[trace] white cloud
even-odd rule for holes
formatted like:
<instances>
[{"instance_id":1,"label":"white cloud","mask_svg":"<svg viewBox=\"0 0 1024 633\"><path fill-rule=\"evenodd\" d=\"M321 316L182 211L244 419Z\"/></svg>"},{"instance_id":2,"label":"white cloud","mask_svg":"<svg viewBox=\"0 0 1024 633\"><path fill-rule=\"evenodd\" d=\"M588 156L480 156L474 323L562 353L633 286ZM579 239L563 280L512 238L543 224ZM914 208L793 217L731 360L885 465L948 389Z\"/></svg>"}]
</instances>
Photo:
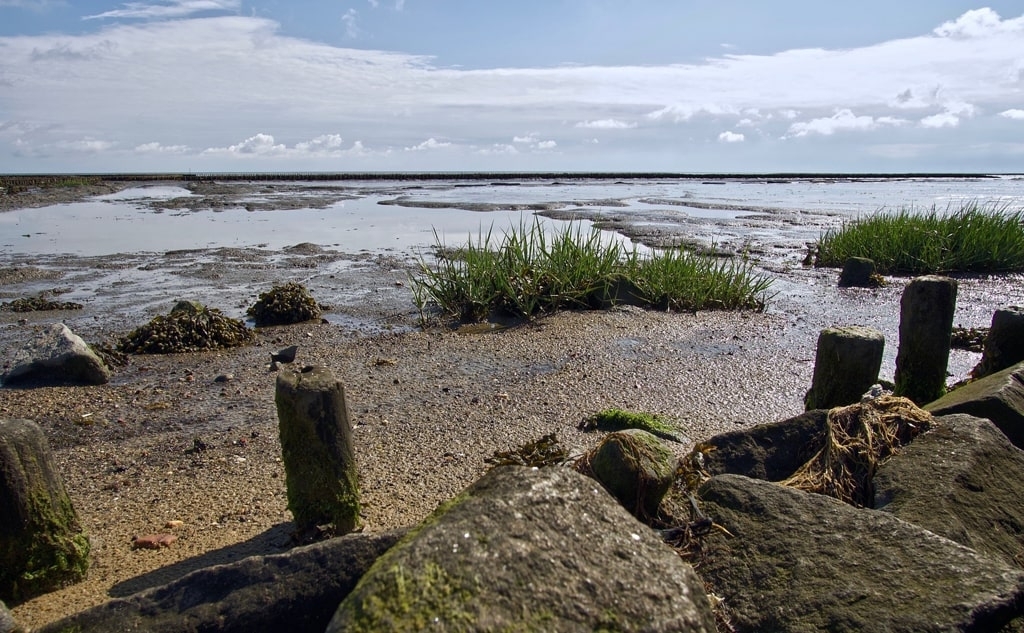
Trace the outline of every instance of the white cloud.
<instances>
[{"instance_id":1,"label":"white cloud","mask_svg":"<svg viewBox=\"0 0 1024 633\"><path fill-rule=\"evenodd\" d=\"M337 134L319 135L312 140L295 144L295 149L300 152L314 154L328 154L342 150L343 138Z\"/></svg>"},{"instance_id":2,"label":"white cloud","mask_svg":"<svg viewBox=\"0 0 1024 633\"><path fill-rule=\"evenodd\" d=\"M553 140L545 140L547 141L542 141L536 144L536 148L540 150L545 150L554 149L558 144Z\"/></svg>"},{"instance_id":3,"label":"white cloud","mask_svg":"<svg viewBox=\"0 0 1024 633\"><path fill-rule=\"evenodd\" d=\"M844 109L837 112L834 116L793 123L786 135L799 137L814 134L819 134L823 136L829 136L839 132L871 130L882 125L899 125L903 120L890 117L875 118L864 115L858 116L848 109Z\"/></svg>"},{"instance_id":4,"label":"white cloud","mask_svg":"<svg viewBox=\"0 0 1024 633\"><path fill-rule=\"evenodd\" d=\"M955 39L965 39L985 37L997 32L1003 32L1024 31L1024 16L1014 20L1002 20L998 13L987 7L979 9L967 11L955 20L944 23L933 31L937 36Z\"/></svg>"},{"instance_id":5,"label":"white cloud","mask_svg":"<svg viewBox=\"0 0 1024 633\"><path fill-rule=\"evenodd\" d=\"M99 19L160 19L185 17L196 13L208 11L222 11L237 12L241 7L241 0L170 0L165 2L130 2L122 4L123 8L83 17L84 20Z\"/></svg>"},{"instance_id":6,"label":"white cloud","mask_svg":"<svg viewBox=\"0 0 1024 633\"><path fill-rule=\"evenodd\" d=\"M368 0L369 5L370 4L371 8L375 9L379 7L379 0Z\"/></svg>"},{"instance_id":7,"label":"white cloud","mask_svg":"<svg viewBox=\"0 0 1024 633\"><path fill-rule=\"evenodd\" d=\"M536 135L531 133L525 136L513 136L513 143L522 144L527 144L536 143L538 139L537 139Z\"/></svg>"},{"instance_id":8,"label":"white cloud","mask_svg":"<svg viewBox=\"0 0 1024 633\"><path fill-rule=\"evenodd\" d=\"M163 145L158 142L150 142L139 145L134 148L137 153L150 154L184 154L190 151L189 147L182 145Z\"/></svg>"},{"instance_id":9,"label":"white cloud","mask_svg":"<svg viewBox=\"0 0 1024 633\"><path fill-rule=\"evenodd\" d=\"M340 18L345 26L346 36L351 39L355 39L359 36L360 32L358 25L358 12L354 9L351 8Z\"/></svg>"},{"instance_id":10,"label":"white cloud","mask_svg":"<svg viewBox=\"0 0 1024 633\"><path fill-rule=\"evenodd\" d=\"M415 146L404 148L408 151L419 151L444 148L452 146L451 142L441 142L432 137Z\"/></svg>"},{"instance_id":11,"label":"white cloud","mask_svg":"<svg viewBox=\"0 0 1024 633\"><path fill-rule=\"evenodd\" d=\"M1011 119L1018 120L1024 120L1024 110L1020 109L1009 109L999 113L1000 116Z\"/></svg>"},{"instance_id":12,"label":"white cloud","mask_svg":"<svg viewBox=\"0 0 1024 633\"><path fill-rule=\"evenodd\" d=\"M737 143L745 141L745 135L741 133L735 133L731 131L725 131L720 133L718 137L718 141L725 143Z\"/></svg>"},{"instance_id":13,"label":"white cloud","mask_svg":"<svg viewBox=\"0 0 1024 633\"><path fill-rule=\"evenodd\" d=\"M263 155L278 155L286 153L287 149L285 145L275 143L274 136L264 133L260 133L246 139L239 143L223 148L211 148L207 149L202 152L210 154L217 153L230 154L242 156Z\"/></svg>"},{"instance_id":14,"label":"white cloud","mask_svg":"<svg viewBox=\"0 0 1024 633\"><path fill-rule=\"evenodd\" d=\"M519 153L515 146L507 144L494 144L480 149L476 152L483 155L511 155Z\"/></svg>"},{"instance_id":15,"label":"white cloud","mask_svg":"<svg viewBox=\"0 0 1024 633\"><path fill-rule=\"evenodd\" d=\"M648 118L655 121L666 120L676 123L685 122L700 114L718 115L729 114L737 114L738 110L734 107L715 103L702 103L698 104L688 103L674 103L647 114Z\"/></svg>"},{"instance_id":16,"label":"white cloud","mask_svg":"<svg viewBox=\"0 0 1024 633\"><path fill-rule=\"evenodd\" d=\"M628 122L615 119L599 119L601 120L583 121L577 122L574 127L578 128L597 129L633 129L637 127L637 122Z\"/></svg>"},{"instance_id":17,"label":"white cloud","mask_svg":"<svg viewBox=\"0 0 1024 633\"><path fill-rule=\"evenodd\" d=\"M955 127L959 125L960 119L957 115L948 112L941 113L925 117L920 120L921 126L927 128L934 128Z\"/></svg>"}]
</instances>

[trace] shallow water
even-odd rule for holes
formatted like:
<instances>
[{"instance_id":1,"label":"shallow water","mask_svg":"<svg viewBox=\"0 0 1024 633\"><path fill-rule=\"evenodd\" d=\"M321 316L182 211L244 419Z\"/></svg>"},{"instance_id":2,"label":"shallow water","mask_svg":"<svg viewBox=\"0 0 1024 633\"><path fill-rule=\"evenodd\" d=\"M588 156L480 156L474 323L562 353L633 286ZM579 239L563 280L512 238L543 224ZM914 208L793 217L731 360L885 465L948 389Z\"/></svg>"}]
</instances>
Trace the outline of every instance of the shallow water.
<instances>
[{"instance_id":1,"label":"shallow water","mask_svg":"<svg viewBox=\"0 0 1024 633\"><path fill-rule=\"evenodd\" d=\"M1024 179L1004 178L955 179L754 181L750 180L686 181L645 180L622 182L595 180L564 182L347 182L333 186L317 183L224 184L212 195L172 186L137 187L75 203L0 213L0 248L9 254L101 256L122 253L225 247L277 249L305 242L348 252L423 249L434 244L434 231L448 244L459 244L492 228L498 233L522 222L532 222L530 207L547 207L588 218L614 216L630 224L666 227L706 243L743 242L796 244L815 239L825 228L859 215L895 208L944 209L968 201L1024 207Z\"/></svg>"}]
</instances>

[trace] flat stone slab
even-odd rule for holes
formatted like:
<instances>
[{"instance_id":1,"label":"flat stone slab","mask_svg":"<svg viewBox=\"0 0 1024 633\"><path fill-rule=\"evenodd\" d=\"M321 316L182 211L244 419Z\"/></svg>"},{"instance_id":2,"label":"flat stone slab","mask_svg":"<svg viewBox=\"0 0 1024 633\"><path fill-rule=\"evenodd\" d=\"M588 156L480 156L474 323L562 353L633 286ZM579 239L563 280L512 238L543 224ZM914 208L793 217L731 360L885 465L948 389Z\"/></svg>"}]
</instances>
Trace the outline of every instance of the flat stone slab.
<instances>
[{"instance_id":1,"label":"flat stone slab","mask_svg":"<svg viewBox=\"0 0 1024 633\"><path fill-rule=\"evenodd\" d=\"M233 563L197 570L171 583L103 604L43 627L36 633L60 633L66 631L85 633L107 633L113 631L147 631L153 633L177 633L183 631L217 631L223 633L276 633L282 631L323 631L337 606L376 559L399 540L404 532L396 531L375 535L349 535L294 549L286 553L251 557Z\"/></svg>"},{"instance_id":2,"label":"flat stone slab","mask_svg":"<svg viewBox=\"0 0 1024 633\"><path fill-rule=\"evenodd\" d=\"M699 491L703 511L732 535L714 531L705 539L705 552L697 567L713 593L724 600L724 607L737 632L878 631L914 633L948 631L998 631L1024 609L1024 572L886 513L868 509L858 509L831 498L736 475L721 475L706 482Z\"/></svg>"},{"instance_id":3,"label":"flat stone slab","mask_svg":"<svg viewBox=\"0 0 1024 633\"><path fill-rule=\"evenodd\" d=\"M879 467L874 479L876 508L1014 566L1024 566L1024 455L988 420L960 414L936 418L935 427L922 434Z\"/></svg>"},{"instance_id":4,"label":"flat stone slab","mask_svg":"<svg viewBox=\"0 0 1024 633\"><path fill-rule=\"evenodd\" d=\"M922 407L936 416L962 413L981 418L987 418L1008 437L1016 447L1024 449L1024 362L963 386Z\"/></svg>"}]
</instances>

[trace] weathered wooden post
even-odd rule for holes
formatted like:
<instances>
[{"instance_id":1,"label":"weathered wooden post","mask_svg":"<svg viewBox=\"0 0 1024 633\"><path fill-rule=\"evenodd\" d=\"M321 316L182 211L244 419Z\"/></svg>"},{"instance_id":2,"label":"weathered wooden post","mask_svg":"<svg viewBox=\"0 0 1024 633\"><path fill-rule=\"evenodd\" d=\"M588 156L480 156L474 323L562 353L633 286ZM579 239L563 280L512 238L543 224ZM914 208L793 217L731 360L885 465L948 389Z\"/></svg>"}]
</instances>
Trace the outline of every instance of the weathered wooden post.
<instances>
[{"instance_id":1,"label":"weathered wooden post","mask_svg":"<svg viewBox=\"0 0 1024 633\"><path fill-rule=\"evenodd\" d=\"M28 419L0 419L0 599L15 604L83 579L88 568L90 545L56 469L48 443L40 427Z\"/></svg>"},{"instance_id":2,"label":"weathered wooden post","mask_svg":"<svg viewBox=\"0 0 1024 633\"><path fill-rule=\"evenodd\" d=\"M359 498L356 466L352 445L352 434L343 387L328 368L320 367L307 367L299 372L283 372L276 380L276 401L289 507L300 531L306 531L331 523L337 536L353 531L359 524Z\"/></svg>"},{"instance_id":3,"label":"weathered wooden post","mask_svg":"<svg viewBox=\"0 0 1024 633\"><path fill-rule=\"evenodd\" d=\"M1024 360L1024 308L1015 306L997 309L993 315L989 332L986 338L980 363L972 372L972 377L979 378L993 374L1016 364Z\"/></svg>"},{"instance_id":4,"label":"weathered wooden post","mask_svg":"<svg viewBox=\"0 0 1024 633\"><path fill-rule=\"evenodd\" d=\"M907 397L916 404L923 405L940 397L945 393L948 361L950 352L952 327L956 302L957 282L950 278L939 276L923 276L914 279L905 287L901 300L901 316L899 330L899 344L895 372L895 395Z\"/></svg>"},{"instance_id":5,"label":"weathered wooden post","mask_svg":"<svg viewBox=\"0 0 1024 633\"><path fill-rule=\"evenodd\" d=\"M859 326L822 329L818 338L812 386L805 396L805 406L807 410L824 409L856 403L876 383L881 366L885 340L882 333L871 328Z\"/></svg>"}]
</instances>

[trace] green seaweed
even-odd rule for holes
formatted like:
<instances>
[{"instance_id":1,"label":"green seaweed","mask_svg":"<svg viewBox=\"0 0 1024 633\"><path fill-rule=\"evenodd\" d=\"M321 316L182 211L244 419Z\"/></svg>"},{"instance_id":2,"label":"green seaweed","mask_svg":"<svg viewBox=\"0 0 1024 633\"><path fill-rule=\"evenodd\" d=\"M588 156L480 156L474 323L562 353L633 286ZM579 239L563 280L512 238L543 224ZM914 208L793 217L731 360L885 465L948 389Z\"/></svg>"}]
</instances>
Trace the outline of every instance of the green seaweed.
<instances>
[{"instance_id":1,"label":"green seaweed","mask_svg":"<svg viewBox=\"0 0 1024 633\"><path fill-rule=\"evenodd\" d=\"M603 410L588 417L579 424L578 429L585 431L591 431L595 430L611 432L629 429L639 429L661 438L676 442L681 442L677 428L655 414L639 412L632 412L614 408Z\"/></svg>"}]
</instances>

